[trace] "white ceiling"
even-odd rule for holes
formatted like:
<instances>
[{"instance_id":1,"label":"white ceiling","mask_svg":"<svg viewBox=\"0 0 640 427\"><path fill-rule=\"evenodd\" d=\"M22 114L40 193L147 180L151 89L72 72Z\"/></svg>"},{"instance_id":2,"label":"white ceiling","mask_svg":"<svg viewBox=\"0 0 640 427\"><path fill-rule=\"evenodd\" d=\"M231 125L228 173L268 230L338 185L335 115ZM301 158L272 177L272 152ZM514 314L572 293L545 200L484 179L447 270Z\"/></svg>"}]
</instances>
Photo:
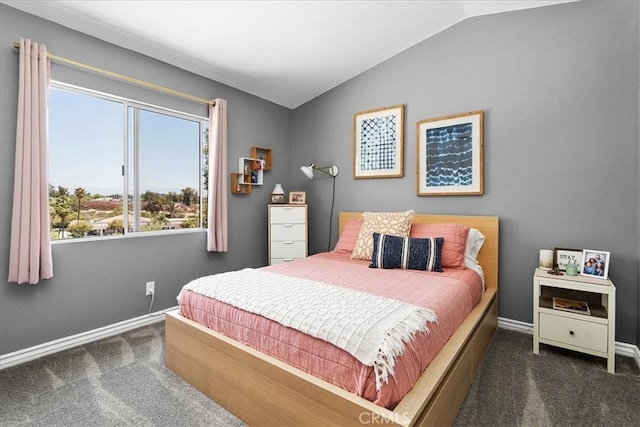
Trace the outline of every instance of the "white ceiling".
<instances>
[{"instance_id":1,"label":"white ceiling","mask_svg":"<svg viewBox=\"0 0 640 427\"><path fill-rule=\"evenodd\" d=\"M131 50L136 51L290 108L294 108L410 47L469 17L561 3L574 0L518 1L416 1L328 1L178 1L130 0L126 1L72 0L24 1L0 0L0 2Z\"/></svg>"}]
</instances>

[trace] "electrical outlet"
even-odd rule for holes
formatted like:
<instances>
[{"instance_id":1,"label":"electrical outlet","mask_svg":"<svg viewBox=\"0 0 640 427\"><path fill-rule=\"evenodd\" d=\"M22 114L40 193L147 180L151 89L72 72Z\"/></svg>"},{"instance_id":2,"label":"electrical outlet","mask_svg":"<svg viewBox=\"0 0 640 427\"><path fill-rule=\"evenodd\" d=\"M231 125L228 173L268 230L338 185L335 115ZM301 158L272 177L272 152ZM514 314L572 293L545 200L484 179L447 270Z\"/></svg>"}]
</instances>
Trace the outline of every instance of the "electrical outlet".
<instances>
[{"instance_id":1,"label":"electrical outlet","mask_svg":"<svg viewBox=\"0 0 640 427\"><path fill-rule=\"evenodd\" d=\"M148 281L150 282L146 282L146 294L147 296L152 295L155 293L155 281Z\"/></svg>"}]
</instances>

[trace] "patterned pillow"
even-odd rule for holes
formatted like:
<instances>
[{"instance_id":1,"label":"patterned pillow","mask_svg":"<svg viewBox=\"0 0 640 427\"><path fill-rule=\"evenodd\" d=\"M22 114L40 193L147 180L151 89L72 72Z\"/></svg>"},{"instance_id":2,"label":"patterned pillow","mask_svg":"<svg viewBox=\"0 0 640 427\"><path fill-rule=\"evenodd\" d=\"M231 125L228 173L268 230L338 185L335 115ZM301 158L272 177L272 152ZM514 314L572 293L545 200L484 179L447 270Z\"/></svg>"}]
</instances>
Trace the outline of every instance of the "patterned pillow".
<instances>
[{"instance_id":1,"label":"patterned pillow","mask_svg":"<svg viewBox=\"0 0 640 427\"><path fill-rule=\"evenodd\" d=\"M348 220L344 226L334 249L334 252L345 254L351 254L353 251L360 232L361 227L363 222L361 219L355 219L351 220Z\"/></svg>"},{"instance_id":2,"label":"patterned pillow","mask_svg":"<svg viewBox=\"0 0 640 427\"><path fill-rule=\"evenodd\" d=\"M351 256L352 259L356 259L371 260L373 249L373 232L395 235L408 238L414 214L413 209L405 212L363 212L363 221L357 241Z\"/></svg>"},{"instance_id":3,"label":"patterned pillow","mask_svg":"<svg viewBox=\"0 0 640 427\"><path fill-rule=\"evenodd\" d=\"M432 271L437 272L443 272L440 262L442 247L444 239L440 237L424 238L417 238L403 237L374 233L373 236L373 251L371 268L380 268L391 269L395 268Z\"/></svg>"},{"instance_id":4,"label":"patterned pillow","mask_svg":"<svg viewBox=\"0 0 640 427\"><path fill-rule=\"evenodd\" d=\"M442 258L441 263L444 268L465 268L465 254L469 227L462 224L452 223L415 223L411 228L410 237L422 238L433 237L443 237L444 241L442 251Z\"/></svg>"}]
</instances>

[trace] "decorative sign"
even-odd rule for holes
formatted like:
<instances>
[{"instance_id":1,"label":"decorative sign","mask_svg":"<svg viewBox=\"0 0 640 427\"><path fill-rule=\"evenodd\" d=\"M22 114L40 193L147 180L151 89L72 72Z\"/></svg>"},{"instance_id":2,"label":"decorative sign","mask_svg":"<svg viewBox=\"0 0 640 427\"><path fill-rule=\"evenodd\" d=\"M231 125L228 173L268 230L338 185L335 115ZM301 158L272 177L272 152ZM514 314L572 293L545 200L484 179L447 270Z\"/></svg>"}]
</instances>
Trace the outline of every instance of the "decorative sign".
<instances>
[{"instance_id":1,"label":"decorative sign","mask_svg":"<svg viewBox=\"0 0 640 427\"><path fill-rule=\"evenodd\" d=\"M579 266L582 264L583 249L575 249L555 248L554 250L555 254L554 255L555 262L559 270L566 271L566 266L568 263L575 264Z\"/></svg>"}]
</instances>

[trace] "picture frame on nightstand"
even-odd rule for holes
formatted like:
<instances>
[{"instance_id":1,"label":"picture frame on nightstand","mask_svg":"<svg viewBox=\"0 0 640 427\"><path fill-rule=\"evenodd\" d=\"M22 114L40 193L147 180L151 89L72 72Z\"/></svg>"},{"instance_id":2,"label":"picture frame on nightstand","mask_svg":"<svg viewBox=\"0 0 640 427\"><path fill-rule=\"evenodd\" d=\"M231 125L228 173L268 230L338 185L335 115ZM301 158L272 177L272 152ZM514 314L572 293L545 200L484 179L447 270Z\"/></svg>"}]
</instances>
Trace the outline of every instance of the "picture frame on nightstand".
<instances>
[{"instance_id":1,"label":"picture frame on nightstand","mask_svg":"<svg viewBox=\"0 0 640 427\"><path fill-rule=\"evenodd\" d=\"M610 252L588 249L583 249L582 262L580 266L580 274L595 278L606 280L608 278L610 259Z\"/></svg>"}]
</instances>

